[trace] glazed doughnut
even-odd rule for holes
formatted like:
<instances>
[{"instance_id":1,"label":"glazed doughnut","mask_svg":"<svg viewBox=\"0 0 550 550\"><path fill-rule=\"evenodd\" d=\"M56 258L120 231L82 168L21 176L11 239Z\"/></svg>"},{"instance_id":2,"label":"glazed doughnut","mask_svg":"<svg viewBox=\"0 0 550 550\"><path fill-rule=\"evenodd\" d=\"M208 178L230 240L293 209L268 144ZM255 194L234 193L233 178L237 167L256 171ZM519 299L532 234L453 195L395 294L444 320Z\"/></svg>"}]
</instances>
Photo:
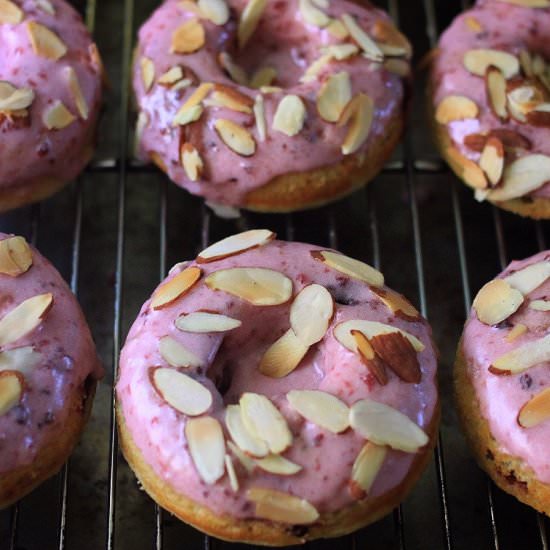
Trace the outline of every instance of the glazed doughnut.
<instances>
[{"instance_id":1,"label":"glazed doughnut","mask_svg":"<svg viewBox=\"0 0 550 550\"><path fill-rule=\"evenodd\" d=\"M547 458L550 433L550 337L548 331L550 324L550 251L545 251L523 261L514 261L495 279L482 288L475 299L472 311L465 325L455 367L455 387L458 407L465 433L477 460L499 487L538 510L550 516L550 469Z\"/></svg>"},{"instance_id":2,"label":"glazed doughnut","mask_svg":"<svg viewBox=\"0 0 550 550\"><path fill-rule=\"evenodd\" d=\"M91 158L95 143L95 129L100 109L103 71L97 49L77 12L63 0L0 0L0 51L3 61L0 67L0 212L29 203L38 201L52 194L78 175Z\"/></svg>"},{"instance_id":3,"label":"glazed doughnut","mask_svg":"<svg viewBox=\"0 0 550 550\"><path fill-rule=\"evenodd\" d=\"M119 434L123 452L145 490L164 508L203 531L223 539L270 545L284 545L346 534L384 516L403 499L430 458L439 417L435 352L428 324L405 298L385 286L382 274L366 264L318 246L277 241L269 230L252 230L223 240L205 250L192 262L177 265L145 304L131 329L121 355L120 376L117 385Z\"/></svg>"},{"instance_id":4,"label":"glazed doughnut","mask_svg":"<svg viewBox=\"0 0 550 550\"><path fill-rule=\"evenodd\" d=\"M134 68L134 88L139 110L136 136L139 157L155 162L178 185L214 203L262 211L290 211L315 206L346 195L373 178L390 155L402 132L411 47L404 36L393 26L387 14L369 5L346 0L317 2L310 0L286 0L272 3L265 0L201 0L197 2L169 0L162 4L140 30Z\"/></svg>"},{"instance_id":5,"label":"glazed doughnut","mask_svg":"<svg viewBox=\"0 0 550 550\"><path fill-rule=\"evenodd\" d=\"M18 500L60 469L75 445L91 409L96 383L102 372L90 333L77 301L55 268L22 238L0 234L0 285L2 298L0 302L0 456L0 509Z\"/></svg>"},{"instance_id":6,"label":"glazed doughnut","mask_svg":"<svg viewBox=\"0 0 550 550\"><path fill-rule=\"evenodd\" d=\"M503 209L534 218L550 218L550 41L550 4L545 0L526 0L502 1L479 1L475 7L458 16L441 38L434 63L430 91L436 140L442 154L456 174L473 189L478 200L487 200Z\"/></svg>"}]
</instances>

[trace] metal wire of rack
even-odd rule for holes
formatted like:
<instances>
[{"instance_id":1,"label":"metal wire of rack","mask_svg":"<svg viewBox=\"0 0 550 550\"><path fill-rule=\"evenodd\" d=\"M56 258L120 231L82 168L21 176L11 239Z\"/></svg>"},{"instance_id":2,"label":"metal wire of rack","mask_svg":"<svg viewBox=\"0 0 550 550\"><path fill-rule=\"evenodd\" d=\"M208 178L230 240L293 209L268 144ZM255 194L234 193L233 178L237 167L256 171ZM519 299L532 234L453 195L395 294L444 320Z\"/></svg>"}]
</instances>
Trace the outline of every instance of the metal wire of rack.
<instances>
[{"instance_id":1,"label":"metal wire of rack","mask_svg":"<svg viewBox=\"0 0 550 550\"><path fill-rule=\"evenodd\" d=\"M154 170L133 161L129 153L130 119L130 58L137 24L154 8L155 0L126 0L120 4L89 0L83 8L89 28L96 31L100 49L106 53L108 68L120 74L120 87L113 88L115 115L109 126L115 137L107 140L106 153L93 163L75 186L41 205L28 208L0 220L3 229L24 233L52 257L84 304L109 374L96 400L93 417L80 447L59 475L9 510L0 512L0 549L122 549L221 548L229 545L202 535L166 514L138 489L131 473L120 456L114 420L114 387L122 338L137 309L171 262L192 256L211 241L243 228L265 225L277 230L281 237L326 244L362 258L384 270L391 285L415 298L423 314L429 314L442 349L441 374L444 414L434 461L410 497L390 517L340 541L311 542L310 547L429 549L492 548L548 548L546 519L496 489L474 465L459 434L450 398L450 367L461 324L470 307L472 292L507 263L512 256L522 257L546 247L546 224L522 220L485 205L477 205L415 131L419 124L413 123L400 152L376 181L350 199L314 212L279 216L244 215L236 221L223 221L213 217L200 201L184 194ZM435 0L412 2L389 0L381 3L419 44L420 52L436 45L438 31L466 2L437 6ZM102 23L121 23L122 34L114 33ZM159 204L154 214L150 204Z\"/></svg>"}]
</instances>

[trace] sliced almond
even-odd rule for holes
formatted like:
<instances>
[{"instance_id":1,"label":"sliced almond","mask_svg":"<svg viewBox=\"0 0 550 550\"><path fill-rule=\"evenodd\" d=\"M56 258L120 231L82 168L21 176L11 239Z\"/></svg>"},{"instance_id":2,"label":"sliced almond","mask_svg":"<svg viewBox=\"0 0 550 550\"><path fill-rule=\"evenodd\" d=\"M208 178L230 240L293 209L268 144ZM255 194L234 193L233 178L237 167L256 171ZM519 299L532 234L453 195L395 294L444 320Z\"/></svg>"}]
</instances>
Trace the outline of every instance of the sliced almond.
<instances>
[{"instance_id":1,"label":"sliced almond","mask_svg":"<svg viewBox=\"0 0 550 550\"><path fill-rule=\"evenodd\" d=\"M26 28L29 39L36 55L50 59L57 60L64 56L67 52L67 47L58 35L45 26L32 20L26 23Z\"/></svg>"},{"instance_id":2,"label":"sliced almond","mask_svg":"<svg viewBox=\"0 0 550 550\"><path fill-rule=\"evenodd\" d=\"M209 82L203 82L195 89L185 102L180 109L180 111L186 110L201 104L201 103L214 88L214 84Z\"/></svg>"},{"instance_id":3,"label":"sliced almond","mask_svg":"<svg viewBox=\"0 0 550 550\"><path fill-rule=\"evenodd\" d=\"M170 53L187 54L192 53L202 48L205 43L205 34L204 27L197 18L192 18L181 25L172 33Z\"/></svg>"},{"instance_id":4,"label":"sliced almond","mask_svg":"<svg viewBox=\"0 0 550 550\"><path fill-rule=\"evenodd\" d=\"M35 95L33 90L29 88L17 88L8 82L4 81L0 81L0 112L15 112L21 110L27 109L32 103L34 101Z\"/></svg>"},{"instance_id":5,"label":"sliced almond","mask_svg":"<svg viewBox=\"0 0 550 550\"><path fill-rule=\"evenodd\" d=\"M228 440L226 443L232 453L243 467L249 474L253 472L256 467L254 460L247 455L232 442ZM266 445L266 453L268 452Z\"/></svg>"},{"instance_id":6,"label":"sliced almond","mask_svg":"<svg viewBox=\"0 0 550 550\"><path fill-rule=\"evenodd\" d=\"M154 82L155 76L155 69L154 62L149 58L143 55L140 59L140 65L142 82L144 89L146 93L150 90Z\"/></svg>"},{"instance_id":7,"label":"sliced almond","mask_svg":"<svg viewBox=\"0 0 550 550\"><path fill-rule=\"evenodd\" d=\"M383 464L387 454L387 448L384 446L380 446L368 441L362 448L355 461L352 468L352 481L356 483L365 494L368 494Z\"/></svg>"},{"instance_id":8,"label":"sliced almond","mask_svg":"<svg viewBox=\"0 0 550 550\"><path fill-rule=\"evenodd\" d=\"M292 443L292 434L289 429L285 419L269 399L263 395L247 392L242 395L239 402L241 409L241 418L246 429L256 438L261 439L266 442L271 453L283 453Z\"/></svg>"},{"instance_id":9,"label":"sliced almond","mask_svg":"<svg viewBox=\"0 0 550 550\"><path fill-rule=\"evenodd\" d=\"M469 186L477 190L484 190L488 188L488 183L484 173L477 163L467 158L460 153L457 148L453 146L449 146L445 152L446 158L450 165Z\"/></svg>"},{"instance_id":10,"label":"sliced almond","mask_svg":"<svg viewBox=\"0 0 550 550\"><path fill-rule=\"evenodd\" d=\"M201 333L224 332L232 330L242 325L241 321L222 314L201 311L197 311L178 317L175 322L176 327L182 331L194 333Z\"/></svg>"},{"instance_id":11,"label":"sliced almond","mask_svg":"<svg viewBox=\"0 0 550 550\"><path fill-rule=\"evenodd\" d=\"M342 17L342 21L351 36L363 50L365 56L374 61L382 62L384 58L384 54L379 47L358 24L355 19L355 18L348 14L344 14Z\"/></svg>"},{"instance_id":12,"label":"sliced almond","mask_svg":"<svg viewBox=\"0 0 550 550\"><path fill-rule=\"evenodd\" d=\"M254 462L258 467L267 472L278 475L283 475L287 476L296 474L302 470L303 467L279 455L271 454L263 458L257 459Z\"/></svg>"},{"instance_id":13,"label":"sliced almond","mask_svg":"<svg viewBox=\"0 0 550 550\"><path fill-rule=\"evenodd\" d=\"M0 352L0 372L7 371L16 371L28 376L42 360L42 354L34 350L33 346L23 346L25 347L14 348Z\"/></svg>"},{"instance_id":14,"label":"sliced almond","mask_svg":"<svg viewBox=\"0 0 550 550\"><path fill-rule=\"evenodd\" d=\"M483 31L483 27L479 21L479 20L472 16L466 16L464 20L468 28L472 31L476 33L479 33Z\"/></svg>"},{"instance_id":15,"label":"sliced almond","mask_svg":"<svg viewBox=\"0 0 550 550\"><path fill-rule=\"evenodd\" d=\"M18 236L6 238L0 242L0 273L14 277L16 277L26 272L32 265L32 252L24 237Z\"/></svg>"},{"instance_id":16,"label":"sliced almond","mask_svg":"<svg viewBox=\"0 0 550 550\"><path fill-rule=\"evenodd\" d=\"M541 103L526 115L527 119L527 123L535 127L550 128L550 103Z\"/></svg>"},{"instance_id":17,"label":"sliced almond","mask_svg":"<svg viewBox=\"0 0 550 550\"><path fill-rule=\"evenodd\" d=\"M190 416L197 416L206 412L212 406L212 394L206 387L189 376L174 369L160 367L154 369L151 378L156 391L171 407L184 414Z\"/></svg>"},{"instance_id":18,"label":"sliced almond","mask_svg":"<svg viewBox=\"0 0 550 550\"><path fill-rule=\"evenodd\" d=\"M201 116L203 112L203 107L200 105L196 105L189 108L183 109L183 108L178 111L172 123L173 126L178 126L176 125L184 126L193 122L197 121Z\"/></svg>"},{"instance_id":19,"label":"sliced almond","mask_svg":"<svg viewBox=\"0 0 550 550\"><path fill-rule=\"evenodd\" d=\"M226 52L221 52L219 56L219 61L221 65L227 72L232 80L239 84L244 86L248 86L248 76L245 70L236 63L230 55Z\"/></svg>"},{"instance_id":20,"label":"sliced almond","mask_svg":"<svg viewBox=\"0 0 550 550\"><path fill-rule=\"evenodd\" d=\"M503 279L495 279L484 285L478 293L473 302L473 307L477 314L479 320L488 325L494 325L503 321L516 312L523 302L524 299L522 294L511 286Z\"/></svg>"},{"instance_id":21,"label":"sliced almond","mask_svg":"<svg viewBox=\"0 0 550 550\"><path fill-rule=\"evenodd\" d=\"M466 52L463 59L464 65L467 70L473 74L484 77L488 68L492 65L501 71L505 79L509 79L518 74L520 66L518 58L511 54L503 51L491 49L473 49Z\"/></svg>"},{"instance_id":22,"label":"sliced almond","mask_svg":"<svg viewBox=\"0 0 550 550\"><path fill-rule=\"evenodd\" d=\"M529 342L493 360L488 370L494 374L514 374L522 372L532 367L545 362L550 361L550 334L537 340Z\"/></svg>"},{"instance_id":23,"label":"sliced almond","mask_svg":"<svg viewBox=\"0 0 550 550\"><path fill-rule=\"evenodd\" d=\"M4 346L13 343L31 332L40 324L51 307L53 303L53 294L49 293L45 293L26 299L5 315L0 321L0 346Z\"/></svg>"},{"instance_id":24,"label":"sliced almond","mask_svg":"<svg viewBox=\"0 0 550 550\"><path fill-rule=\"evenodd\" d=\"M48 14L52 16L56 14L55 8L54 7L49 0L36 0L36 5L43 11Z\"/></svg>"},{"instance_id":25,"label":"sliced almond","mask_svg":"<svg viewBox=\"0 0 550 550\"><path fill-rule=\"evenodd\" d=\"M519 425L525 428L530 428L536 426L550 418L550 388L546 388L534 396L521 407L517 419Z\"/></svg>"},{"instance_id":26,"label":"sliced almond","mask_svg":"<svg viewBox=\"0 0 550 550\"><path fill-rule=\"evenodd\" d=\"M204 163L197 149L190 143L183 143L181 147L181 163L188 178L192 181L196 181L200 179L204 168Z\"/></svg>"},{"instance_id":27,"label":"sliced almond","mask_svg":"<svg viewBox=\"0 0 550 550\"><path fill-rule=\"evenodd\" d=\"M534 300L529 303L529 308L536 311L540 311L545 312L550 311L550 301L548 300Z\"/></svg>"},{"instance_id":28,"label":"sliced almond","mask_svg":"<svg viewBox=\"0 0 550 550\"><path fill-rule=\"evenodd\" d=\"M409 62L403 59L397 58L390 58L384 61L384 68L389 72L397 75L403 78L409 77L411 73L411 68Z\"/></svg>"},{"instance_id":29,"label":"sliced almond","mask_svg":"<svg viewBox=\"0 0 550 550\"><path fill-rule=\"evenodd\" d=\"M0 0L0 24L10 24L14 25L22 22L24 18L24 12L13 2L9 0Z\"/></svg>"},{"instance_id":30,"label":"sliced almond","mask_svg":"<svg viewBox=\"0 0 550 550\"><path fill-rule=\"evenodd\" d=\"M257 487L253 487L247 491L247 498L256 504L255 512L256 516L273 521L287 523L293 525L311 524L319 518L319 514L315 508L306 500L280 491Z\"/></svg>"},{"instance_id":31,"label":"sliced almond","mask_svg":"<svg viewBox=\"0 0 550 550\"><path fill-rule=\"evenodd\" d=\"M59 130L68 126L74 122L76 118L66 107L60 100L55 100L44 112L42 118L44 125L50 130Z\"/></svg>"},{"instance_id":32,"label":"sliced almond","mask_svg":"<svg viewBox=\"0 0 550 550\"><path fill-rule=\"evenodd\" d=\"M75 70L71 67L67 67L66 69L68 81L68 86L76 108L80 116L83 120L87 120L89 115L89 108L86 100L82 91L78 77Z\"/></svg>"},{"instance_id":33,"label":"sliced almond","mask_svg":"<svg viewBox=\"0 0 550 550\"><path fill-rule=\"evenodd\" d=\"M260 93L255 99L253 110L255 118L256 126L259 140L263 143L266 139L267 135L267 126L265 114L265 109L263 96Z\"/></svg>"},{"instance_id":34,"label":"sliced almond","mask_svg":"<svg viewBox=\"0 0 550 550\"><path fill-rule=\"evenodd\" d=\"M190 13L199 17L204 17L204 15L198 6L195 0L180 0L177 5L184 11Z\"/></svg>"},{"instance_id":35,"label":"sliced almond","mask_svg":"<svg viewBox=\"0 0 550 550\"><path fill-rule=\"evenodd\" d=\"M333 395L322 391L310 390L291 390L287 395L287 399L291 406L302 416L307 420L333 433L340 433L346 430L349 426L349 409L345 403Z\"/></svg>"},{"instance_id":36,"label":"sliced almond","mask_svg":"<svg viewBox=\"0 0 550 550\"><path fill-rule=\"evenodd\" d=\"M176 340L169 336L160 338L158 348L159 348L159 352L165 361L173 367L199 367L203 365L202 361L192 352Z\"/></svg>"},{"instance_id":37,"label":"sliced almond","mask_svg":"<svg viewBox=\"0 0 550 550\"><path fill-rule=\"evenodd\" d=\"M229 19L230 14L228 4L223 0L198 0L197 5L203 15L216 25L224 25Z\"/></svg>"},{"instance_id":38,"label":"sliced almond","mask_svg":"<svg viewBox=\"0 0 550 550\"><path fill-rule=\"evenodd\" d=\"M270 86L277 77L277 72L275 68L271 67L264 67L257 70L253 75L250 80L249 86L252 88L258 89L264 86Z\"/></svg>"},{"instance_id":39,"label":"sliced almond","mask_svg":"<svg viewBox=\"0 0 550 550\"><path fill-rule=\"evenodd\" d=\"M355 403L350 410L350 425L359 435L378 445L387 445L394 449L406 452L415 453L428 444L429 439L425 432L414 422L401 412L387 405L368 399L364 399Z\"/></svg>"},{"instance_id":40,"label":"sliced almond","mask_svg":"<svg viewBox=\"0 0 550 550\"><path fill-rule=\"evenodd\" d=\"M288 375L299 365L309 348L303 341L299 339L291 328L285 333L269 347L262 357L258 369L263 375L273 378L280 378Z\"/></svg>"},{"instance_id":41,"label":"sliced almond","mask_svg":"<svg viewBox=\"0 0 550 550\"><path fill-rule=\"evenodd\" d=\"M519 323L513 327L511 331L507 334L506 338L505 338L507 342L511 343L512 342L522 335L528 331L528 329L526 325Z\"/></svg>"},{"instance_id":42,"label":"sliced almond","mask_svg":"<svg viewBox=\"0 0 550 550\"><path fill-rule=\"evenodd\" d=\"M213 484L223 476L225 471L225 443L222 428L219 422L214 418L206 416L207 417L195 418L189 419L185 426L185 434L192 459L201 479L208 484Z\"/></svg>"},{"instance_id":43,"label":"sliced almond","mask_svg":"<svg viewBox=\"0 0 550 550\"><path fill-rule=\"evenodd\" d=\"M238 38L238 43L241 50L246 45L251 37L254 33L258 25L264 11L267 5L267 0L248 0L248 1L241 15L237 32Z\"/></svg>"},{"instance_id":44,"label":"sliced almond","mask_svg":"<svg viewBox=\"0 0 550 550\"><path fill-rule=\"evenodd\" d=\"M297 134L302 130L306 115L306 109L302 100L297 95L286 95L279 103L273 119L273 129L291 137Z\"/></svg>"},{"instance_id":45,"label":"sliced almond","mask_svg":"<svg viewBox=\"0 0 550 550\"><path fill-rule=\"evenodd\" d=\"M530 265L507 276L504 279L508 284L526 296L546 281L550 276L550 261L542 261Z\"/></svg>"},{"instance_id":46,"label":"sliced almond","mask_svg":"<svg viewBox=\"0 0 550 550\"><path fill-rule=\"evenodd\" d=\"M497 185L501 180L504 168L504 163L505 159L504 154L504 147L501 141L495 137L490 137L487 141L480 157L479 164L493 187Z\"/></svg>"},{"instance_id":47,"label":"sliced almond","mask_svg":"<svg viewBox=\"0 0 550 550\"><path fill-rule=\"evenodd\" d=\"M532 65L533 75L538 76L542 75L545 71L546 67L546 62L544 58L543 58L541 54L538 53L533 55L532 61Z\"/></svg>"},{"instance_id":48,"label":"sliced almond","mask_svg":"<svg viewBox=\"0 0 550 550\"><path fill-rule=\"evenodd\" d=\"M506 86L506 81L502 72L497 68L493 66L489 66L485 75L488 101L491 108L494 114L499 117L501 121L505 121L508 119Z\"/></svg>"},{"instance_id":49,"label":"sliced almond","mask_svg":"<svg viewBox=\"0 0 550 550\"><path fill-rule=\"evenodd\" d=\"M24 381L23 377L19 372L9 371L0 372L0 417L8 412L20 402L23 393L24 385Z\"/></svg>"},{"instance_id":50,"label":"sliced almond","mask_svg":"<svg viewBox=\"0 0 550 550\"><path fill-rule=\"evenodd\" d=\"M368 340L376 353L383 361L387 365L391 368L400 379L408 383L418 384L421 379L421 371L416 351L410 341L402 333L392 333L374 336Z\"/></svg>"},{"instance_id":51,"label":"sliced almond","mask_svg":"<svg viewBox=\"0 0 550 550\"><path fill-rule=\"evenodd\" d=\"M528 50L522 49L519 53L519 59L521 68L523 72L527 78L531 78L533 76L532 63L532 59Z\"/></svg>"},{"instance_id":52,"label":"sliced almond","mask_svg":"<svg viewBox=\"0 0 550 550\"><path fill-rule=\"evenodd\" d=\"M171 304L191 289L201 277L201 269L193 266L185 269L167 281L161 284L156 290L152 297L150 306L154 309L159 309Z\"/></svg>"},{"instance_id":53,"label":"sliced almond","mask_svg":"<svg viewBox=\"0 0 550 550\"><path fill-rule=\"evenodd\" d=\"M354 44L348 43L350 44L344 43L346 44L336 44L328 46L322 49L324 53L339 61L347 59L359 53L359 48Z\"/></svg>"},{"instance_id":54,"label":"sliced almond","mask_svg":"<svg viewBox=\"0 0 550 550\"><path fill-rule=\"evenodd\" d=\"M236 234L219 241L200 252L197 258L197 263L207 263L219 260L231 256L242 253L248 250L262 246L267 244L276 238L276 234L269 230L265 229L255 229Z\"/></svg>"},{"instance_id":55,"label":"sliced almond","mask_svg":"<svg viewBox=\"0 0 550 550\"><path fill-rule=\"evenodd\" d=\"M234 492L238 492L239 488L239 484L231 456L226 454L224 459L225 463L225 467L227 472L231 487Z\"/></svg>"},{"instance_id":56,"label":"sliced almond","mask_svg":"<svg viewBox=\"0 0 550 550\"><path fill-rule=\"evenodd\" d=\"M412 47L407 39L390 21L383 19L378 19L374 24L372 28L371 33L378 46L384 55L393 56L403 56L409 59L412 55Z\"/></svg>"},{"instance_id":57,"label":"sliced almond","mask_svg":"<svg viewBox=\"0 0 550 550\"><path fill-rule=\"evenodd\" d=\"M162 85L167 85L169 86L183 79L184 76L182 68L179 66L174 66L164 73L158 78L157 82Z\"/></svg>"},{"instance_id":58,"label":"sliced almond","mask_svg":"<svg viewBox=\"0 0 550 550\"><path fill-rule=\"evenodd\" d=\"M241 451L255 457L265 457L269 452L269 448L266 442L262 439L255 436L247 430L242 420L241 409L240 405L228 405L226 409L225 418L226 426L231 437ZM245 467L249 470L250 463L245 462Z\"/></svg>"},{"instance_id":59,"label":"sliced almond","mask_svg":"<svg viewBox=\"0 0 550 550\"><path fill-rule=\"evenodd\" d=\"M526 7L537 8L545 8L550 7L550 0L501 0L508 3Z\"/></svg>"},{"instance_id":60,"label":"sliced almond","mask_svg":"<svg viewBox=\"0 0 550 550\"><path fill-rule=\"evenodd\" d=\"M256 144L253 137L245 128L230 120L224 119L217 119L214 124L214 126L220 138L231 150L240 155L245 156L250 156L254 154L256 149Z\"/></svg>"},{"instance_id":61,"label":"sliced almond","mask_svg":"<svg viewBox=\"0 0 550 550\"><path fill-rule=\"evenodd\" d=\"M300 82L305 83L309 82L314 81L323 70L329 63L332 59L332 54L324 54L313 62L306 70L300 79Z\"/></svg>"},{"instance_id":62,"label":"sliced almond","mask_svg":"<svg viewBox=\"0 0 550 550\"><path fill-rule=\"evenodd\" d=\"M386 370L386 365L382 359L378 356L369 341L362 332L355 330L351 330L351 334L354 338L357 352L361 358L362 361L380 385L386 385L388 381Z\"/></svg>"},{"instance_id":63,"label":"sliced almond","mask_svg":"<svg viewBox=\"0 0 550 550\"><path fill-rule=\"evenodd\" d=\"M228 86L217 84L211 98L204 104L211 106L224 107L234 111L251 115L254 102L249 96L242 94L236 90Z\"/></svg>"},{"instance_id":64,"label":"sliced almond","mask_svg":"<svg viewBox=\"0 0 550 550\"><path fill-rule=\"evenodd\" d=\"M402 295L390 289L378 288L373 288L371 289L390 310L394 314L407 320L415 320L419 318L420 314L416 308Z\"/></svg>"},{"instance_id":65,"label":"sliced almond","mask_svg":"<svg viewBox=\"0 0 550 550\"><path fill-rule=\"evenodd\" d=\"M317 99L317 109L321 117L328 122L337 122L340 118L345 107L350 102L352 97L351 84L349 73L344 71L339 73L331 75L327 81L321 87Z\"/></svg>"},{"instance_id":66,"label":"sliced almond","mask_svg":"<svg viewBox=\"0 0 550 550\"><path fill-rule=\"evenodd\" d=\"M518 149L530 150L532 146L530 141L524 136L516 131L502 128L498 129L494 129L487 134L470 134L464 137L464 145L474 151L481 153L487 141L491 137L495 137L501 141L505 149L514 151Z\"/></svg>"},{"instance_id":67,"label":"sliced almond","mask_svg":"<svg viewBox=\"0 0 550 550\"><path fill-rule=\"evenodd\" d=\"M349 129L342 145L342 153L345 155L353 154L363 145L368 138L374 115L374 102L370 97L360 92L350 101L344 110L339 122L341 126L350 122Z\"/></svg>"},{"instance_id":68,"label":"sliced almond","mask_svg":"<svg viewBox=\"0 0 550 550\"><path fill-rule=\"evenodd\" d=\"M349 32L343 22L337 19L331 20L326 29L332 36L340 40L344 40L349 36Z\"/></svg>"},{"instance_id":69,"label":"sliced almond","mask_svg":"<svg viewBox=\"0 0 550 550\"><path fill-rule=\"evenodd\" d=\"M475 118L479 115L479 110L477 104L467 97L456 95L450 95L443 99L438 105L436 111L436 119L439 124L447 124L453 121Z\"/></svg>"},{"instance_id":70,"label":"sliced almond","mask_svg":"<svg viewBox=\"0 0 550 550\"><path fill-rule=\"evenodd\" d=\"M299 340L301 340L306 346L310 346L320 341L324 336L328 328L334 312L334 306L332 296L325 287L317 284L310 284L302 289L293 301L290 311L290 321L291 327Z\"/></svg>"},{"instance_id":71,"label":"sliced almond","mask_svg":"<svg viewBox=\"0 0 550 550\"><path fill-rule=\"evenodd\" d=\"M330 22L330 18L310 0L299 0L299 5L300 13L305 22L311 25L322 28L327 26Z\"/></svg>"},{"instance_id":72,"label":"sliced almond","mask_svg":"<svg viewBox=\"0 0 550 550\"><path fill-rule=\"evenodd\" d=\"M330 267L353 278L357 279L375 287L381 287L384 283L384 277L382 273L365 263L339 253L328 250L316 250L311 252L312 257L317 260L321 261Z\"/></svg>"},{"instance_id":73,"label":"sliced almond","mask_svg":"<svg viewBox=\"0 0 550 550\"><path fill-rule=\"evenodd\" d=\"M254 305L263 306L279 305L287 302L292 294L292 281L282 273L274 270L262 268L251 268L237 267L217 271L210 274L205 281L208 287L214 290L220 290L242 299Z\"/></svg>"}]
</instances>

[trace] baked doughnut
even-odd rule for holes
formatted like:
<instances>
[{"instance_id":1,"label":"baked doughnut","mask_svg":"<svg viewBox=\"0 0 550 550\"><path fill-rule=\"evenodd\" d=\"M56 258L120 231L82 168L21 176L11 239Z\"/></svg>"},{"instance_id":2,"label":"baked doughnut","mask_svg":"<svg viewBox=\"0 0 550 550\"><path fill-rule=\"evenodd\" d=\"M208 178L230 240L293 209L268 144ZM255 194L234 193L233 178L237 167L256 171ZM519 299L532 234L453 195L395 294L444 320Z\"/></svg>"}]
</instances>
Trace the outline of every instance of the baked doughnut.
<instances>
[{"instance_id":1,"label":"baked doughnut","mask_svg":"<svg viewBox=\"0 0 550 550\"><path fill-rule=\"evenodd\" d=\"M368 3L297 0L270 2L263 0L201 0L197 2L170 0L164 2L141 28L134 69L134 88L139 110L137 129L138 155L144 160L152 160L178 185L214 203L262 211L291 211L323 204L347 194L376 176L401 136L407 92L404 82L409 73L410 45L385 14Z\"/></svg>"},{"instance_id":2,"label":"baked doughnut","mask_svg":"<svg viewBox=\"0 0 550 550\"><path fill-rule=\"evenodd\" d=\"M503 209L534 218L550 218L550 40L550 4L545 0L489 1L479 1L476 6L457 17L441 38L433 66L430 95L436 140L442 154L456 174L473 189L478 200L487 200Z\"/></svg>"},{"instance_id":3,"label":"baked doughnut","mask_svg":"<svg viewBox=\"0 0 550 550\"><path fill-rule=\"evenodd\" d=\"M91 409L96 383L102 372L88 327L76 299L55 268L22 238L0 234L0 457L0 509L18 500L60 469L75 445Z\"/></svg>"},{"instance_id":4,"label":"baked doughnut","mask_svg":"<svg viewBox=\"0 0 550 550\"><path fill-rule=\"evenodd\" d=\"M276 241L269 230L253 230L225 239L201 252L195 261L176 265L143 307L128 336L121 355L120 376L117 385L119 434L123 452L145 490L164 508L203 531L223 539L270 545L284 545L346 534L384 516L402 500L429 461L439 418L435 352L428 324L405 298L386 287L381 273L357 260L311 245Z\"/></svg>"},{"instance_id":5,"label":"baked doughnut","mask_svg":"<svg viewBox=\"0 0 550 550\"><path fill-rule=\"evenodd\" d=\"M545 251L523 261L514 261L495 279L482 288L474 301L473 308L465 326L455 365L455 386L458 408L465 433L477 460L498 486L523 502L550 516L550 466L548 462L548 443L550 435L550 338L548 331L550 324L550 251Z\"/></svg>"},{"instance_id":6,"label":"baked doughnut","mask_svg":"<svg viewBox=\"0 0 550 550\"><path fill-rule=\"evenodd\" d=\"M91 158L95 142L95 130L101 103L102 77L102 65L97 49L77 12L63 0L0 0L0 54L3 60L0 66L0 212L38 201L52 194L77 176Z\"/></svg>"}]
</instances>

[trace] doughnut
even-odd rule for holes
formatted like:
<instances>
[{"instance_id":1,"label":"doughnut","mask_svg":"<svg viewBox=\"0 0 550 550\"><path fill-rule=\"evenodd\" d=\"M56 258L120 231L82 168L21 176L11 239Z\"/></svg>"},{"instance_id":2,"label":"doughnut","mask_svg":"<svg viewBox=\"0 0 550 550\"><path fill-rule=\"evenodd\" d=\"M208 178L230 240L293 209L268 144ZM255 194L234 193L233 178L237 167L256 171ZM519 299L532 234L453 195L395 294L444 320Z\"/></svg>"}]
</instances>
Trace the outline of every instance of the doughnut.
<instances>
[{"instance_id":1,"label":"doughnut","mask_svg":"<svg viewBox=\"0 0 550 550\"><path fill-rule=\"evenodd\" d=\"M137 156L158 165L176 184L214 204L260 211L284 212L313 207L347 195L377 175L398 142L403 130L411 47L406 38L392 24L387 14L365 2L296 0L269 1L265 0L206 0L192 1L166 0L140 29L134 65L133 84L139 112L136 128Z\"/></svg>"},{"instance_id":2,"label":"doughnut","mask_svg":"<svg viewBox=\"0 0 550 550\"><path fill-rule=\"evenodd\" d=\"M436 141L441 153L457 176L474 189L477 201L488 201L503 209L533 218L550 218L550 41L550 3L546 0L526 0L502 1L480 1L471 9L458 16L441 38L433 66L429 96Z\"/></svg>"},{"instance_id":3,"label":"doughnut","mask_svg":"<svg viewBox=\"0 0 550 550\"><path fill-rule=\"evenodd\" d=\"M0 509L8 506L21 498L60 469L75 445L90 412L97 381L103 374L86 321L74 296L56 269L21 237L2 234L0 238L0 454Z\"/></svg>"},{"instance_id":4,"label":"doughnut","mask_svg":"<svg viewBox=\"0 0 550 550\"><path fill-rule=\"evenodd\" d=\"M547 459L550 434L550 337L547 332L550 325L550 251L546 251L522 261L514 261L495 279L483 286L474 300L472 311L465 325L454 370L456 399L464 431L477 461L500 488L541 512L550 515L550 467Z\"/></svg>"},{"instance_id":5,"label":"doughnut","mask_svg":"<svg viewBox=\"0 0 550 550\"><path fill-rule=\"evenodd\" d=\"M439 418L439 404L436 380L436 354L428 324L404 297L385 286L383 274L366 264L331 250L307 244L278 241L270 230L251 230L223 240L202 251L194 261L177 264L141 309L122 350L117 390L117 417L122 451L144 489L164 508L191 525L220 539L278 546L349 533L389 513L407 494L430 459Z\"/></svg>"},{"instance_id":6,"label":"doughnut","mask_svg":"<svg viewBox=\"0 0 550 550\"><path fill-rule=\"evenodd\" d=\"M6 211L50 196L78 175L91 158L95 143L95 130L101 104L103 69L97 49L77 12L63 0L0 0L0 51L3 61L0 65L0 211Z\"/></svg>"}]
</instances>

